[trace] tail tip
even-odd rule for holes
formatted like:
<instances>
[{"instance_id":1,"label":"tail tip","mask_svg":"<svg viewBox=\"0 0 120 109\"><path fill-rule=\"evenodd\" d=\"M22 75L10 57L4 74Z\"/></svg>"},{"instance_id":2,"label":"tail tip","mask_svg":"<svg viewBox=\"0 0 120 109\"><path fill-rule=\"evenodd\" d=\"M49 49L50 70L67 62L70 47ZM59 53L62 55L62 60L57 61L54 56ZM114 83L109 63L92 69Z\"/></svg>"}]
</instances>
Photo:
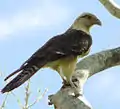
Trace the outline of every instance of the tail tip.
<instances>
[{"instance_id":1,"label":"tail tip","mask_svg":"<svg viewBox=\"0 0 120 109\"><path fill-rule=\"evenodd\" d=\"M7 77L3 80L6 81L8 78Z\"/></svg>"},{"instance_id":2,"label":"tail tip","mask_svg":"<svg viewBox=\"0 0 120 109\"><path fill-rule=\"evenodd\" d=\"M0 88L0 93L2 93L2 94L6 92L3 88L2 91Z\"/></svg>"},{"instance_id":3,"label":"tail tip","mask_svg":"<svg viewBox=\"0 0 120 109\"><path fill-rule=\"evenodd\" d=\"M4 93L3 92L0 88L0 93Z\"/></svg>"}]
</instances>

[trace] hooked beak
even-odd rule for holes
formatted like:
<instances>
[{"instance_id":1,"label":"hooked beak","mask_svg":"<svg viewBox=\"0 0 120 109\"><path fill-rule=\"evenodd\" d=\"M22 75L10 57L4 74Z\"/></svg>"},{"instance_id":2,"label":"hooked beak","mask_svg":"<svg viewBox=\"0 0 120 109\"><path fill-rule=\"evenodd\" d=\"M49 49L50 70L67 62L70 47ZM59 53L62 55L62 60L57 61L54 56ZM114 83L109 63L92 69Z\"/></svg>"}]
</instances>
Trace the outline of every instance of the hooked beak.
<instances>
[{"instance_id":1,"label":"hooked beak","mask_svg":"<svg viewBox=\"0 0 120 109\"><path fill-rule=\"evenodd\" d=\"M102 22L98 19L97 18L96 23L97 25L102 26Z\"/></svg>"}]
</instances>

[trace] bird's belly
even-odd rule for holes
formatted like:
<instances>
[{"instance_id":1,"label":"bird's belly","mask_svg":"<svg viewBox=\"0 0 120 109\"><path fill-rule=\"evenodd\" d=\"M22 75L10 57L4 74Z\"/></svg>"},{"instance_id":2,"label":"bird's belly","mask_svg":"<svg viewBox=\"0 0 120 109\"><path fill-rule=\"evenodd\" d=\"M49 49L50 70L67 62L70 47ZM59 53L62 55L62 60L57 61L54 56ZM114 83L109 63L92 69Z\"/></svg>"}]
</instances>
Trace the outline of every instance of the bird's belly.
<instances>
[{"instance_id":1,"label":"bird's belly","mask_svg":"<svg viewBox=\"0 0 120 109\"><path fill-rule=\"evenodd\" d=\"M52 69L57 71L60 75L63 79L63 74L67 79L68 81L69 79L73 73L77 62L77 57L70 56L70 57L60 59L49 63L44 66L47 67L48 67Z\"/></svg>"},{"instance_id":2,"label":"bird's belly","mask_svg":"<svg viewBox=\"0 0 120 109\"><path fill-rule=\"evenodd\" d=\"M52 69L58 71L58 68L60 64L59 65L60 61L61 60L57 60L52 62L47 63L44 67L47 67Z\"/></svg>"}]
</instances>

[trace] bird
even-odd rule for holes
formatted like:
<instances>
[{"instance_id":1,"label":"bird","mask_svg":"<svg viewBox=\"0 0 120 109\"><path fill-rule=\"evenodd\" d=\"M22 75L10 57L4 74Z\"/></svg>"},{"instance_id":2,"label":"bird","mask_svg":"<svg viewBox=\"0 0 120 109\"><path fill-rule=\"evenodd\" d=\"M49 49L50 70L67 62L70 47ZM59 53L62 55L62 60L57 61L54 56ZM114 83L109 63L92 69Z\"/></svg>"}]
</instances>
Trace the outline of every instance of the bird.
<instances>
[{"instance_id":1,"label":"bird","mask_svg":"<svg viewBox=\"0 0 120 109\"><path fill-rule=\"evenodd\" d=\"M100 19L97 18L97 16L91 13L87 12L84 12L78 16L70 27L63 33L55 36L50 39L41 47L34 53L33 53L31 57L27 60L16 70L8 76L5 79L5 81L15 74L19 74L15 77L8 83L6 85L1 91L2 93L9 92L23 84L25 82L39 70L42 68L50 68L58 72L61 77L63 80L63 82L67 83L74 87L74 85L72 81L72 76L76 67L77 61L78 59L83 57L87 55L90 51L92 43L92 37L90 34L90 28L94 25L100 25L102 24L100 20Z\"/></svg>"}]
</instances>

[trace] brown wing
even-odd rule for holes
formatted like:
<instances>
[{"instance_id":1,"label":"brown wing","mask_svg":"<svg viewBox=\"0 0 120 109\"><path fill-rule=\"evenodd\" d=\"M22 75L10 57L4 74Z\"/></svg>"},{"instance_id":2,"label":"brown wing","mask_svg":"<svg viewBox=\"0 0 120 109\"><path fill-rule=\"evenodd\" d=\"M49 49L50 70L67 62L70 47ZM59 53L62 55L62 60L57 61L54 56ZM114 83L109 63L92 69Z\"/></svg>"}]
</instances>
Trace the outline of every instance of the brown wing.
<instances>
[{"instance_id":1,"label":"brown wing","mask_svg":"<svg viewBox=\"0 0 120 109\"><path fill-rule=\"evenodd\" d=\"M88 51L92 43L92 41L91 36L82 31L78 30L71 30L63 34L56 36L52 38L43 46L37 51L32 55L28 61L25 62L28 63L35 58L39 59L43 58L50 62L50 61L54 61L67 56L74 55L76 56L86 52Z\"/></svg>"}]
</instances>

